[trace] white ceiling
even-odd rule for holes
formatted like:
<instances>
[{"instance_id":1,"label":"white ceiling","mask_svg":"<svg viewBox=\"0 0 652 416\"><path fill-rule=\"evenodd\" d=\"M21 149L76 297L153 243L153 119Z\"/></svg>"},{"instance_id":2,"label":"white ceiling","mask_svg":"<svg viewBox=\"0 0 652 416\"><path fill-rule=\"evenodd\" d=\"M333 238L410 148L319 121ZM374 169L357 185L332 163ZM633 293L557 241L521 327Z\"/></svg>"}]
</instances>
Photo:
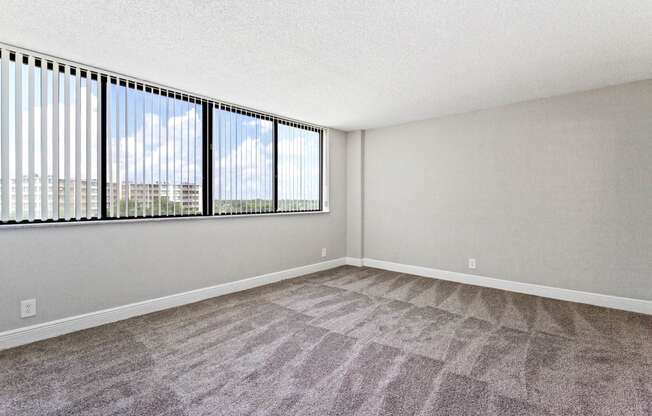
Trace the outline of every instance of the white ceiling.
<instances>
[{"instance_id":1,"label":"white ceiling","mask_svg":"<svg viewBox=\"0 0 652 416\"><path fill-rule=\"evenodd\" d=\"M652 78L652 0L609 0L477 0L415 1L411 0L237 1L116 1L2 0L0 8L0 41L24 47L266 111L345 130L377 127L632 81Z\"/></svg>"}]
</instances>

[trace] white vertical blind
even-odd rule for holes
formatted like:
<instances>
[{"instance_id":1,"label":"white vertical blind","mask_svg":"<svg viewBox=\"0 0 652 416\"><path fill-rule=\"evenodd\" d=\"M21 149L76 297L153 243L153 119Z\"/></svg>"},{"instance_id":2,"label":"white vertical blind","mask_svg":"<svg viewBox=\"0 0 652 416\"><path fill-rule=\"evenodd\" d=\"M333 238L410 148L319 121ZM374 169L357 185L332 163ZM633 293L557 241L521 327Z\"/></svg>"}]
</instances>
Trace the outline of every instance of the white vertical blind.
<instances>
[{"instance_id":1,"label":"white vertical blind","mask_svg":"<svg viewBox=\"0 0 652 416\"><path fill-rule=\"evenodd\" d=\"M278 129L278 211L285 212L315 211L320 209L321 185L321 133L320 129L303 126L292 122L278 122Z\"/></svg>"},{"instance_id":2,"label":"white vertical blind","mask_svg":"<svg viewBox=\"0 0 652 416\"><path fill-rule=\"evenodd\" d=\"M23 58L21 54L17 53L15 57L15 111L15 166L16 170L15 177L16 218L23 218L23 168L22 164L23 158L23 141L22 137L23 123L23 108L22 99L23 95L22 84L23 86L22 75L23 69L22 64Z\"/></svg>"},{"instance_id":3,"label":"white vertical blind","mask_svg":"<svg viewBox=\"0 0 652 416\"><path fill-rule=\"evenodd\" d=\"M170 194L170 202L172 205L171 215L177 215L177 205L173 203L176 199L177 195L176 189L178 173L177 170L178 162L177 164L178 154L178 143L177 124L178 126L176 111L176 100L172 99L171 102L172 122L171 130L171 140L170 144L172 148L172 168L171 172L172 182L172 186Z\"/></svg>"},{"instance_id":4,"label":"white vertical blind","mask_svg":"<svg viewBox=\"0 0 652 416\"><path fill-rule=\"evenodd\" d=\"M152 96L151 94L146 94L142 99L142 133L141 152L139 162L142 168L142 172L139 172L140 183L142 187L142 197L143 203L141 211L143 217L151 215L151 209L150 190L151 180L147 178L148 146L148 139L151 134L152 126L147 123L148 117L148 113L151 118L151 110L149 106Z\"/></svg>"},{"instance_id":5,"label":"white vertical blind","mask_svg":"<svg viewBox=\"0 0 652 416\"><path fill-rule=\"evenodd\" d=\"M51 160L50 149L48 145L48 89L49 91L47 63L41 62L40 73L41 77L40 82L41 99L40 104L40 136L41 140L40 144L41 154L40 160L41 198L40 204L41 208L41 218L45 219L50 218L48 211L48 199L54 190L49 189L49 182L51 178L51 174L48 170L49 161Z\"/></svg>"},{"instance_id":6,"label":"white vertical blind","mask_svg":"<svg viewBox=\"0 0 652 416\"><path fill-rule=\"evenodd\" d=\"M28 106L27 110L28 114L27 120L28 124L28 128L27 132L28 136L28 173L29 215L28 220L33 220L36 216L36 184L37 180L35 170L36 164L35 160L37 156L35 146L34 108L35 102L34 73L34 59L30 56L28 59ZM14 218L19 221L23 218Z\"/></svg>"},{"instance_id":7,"label":"white vertical blind","mask_svg":"<svg viewBox=\"0 0 652 416\"><path fill-rule=\"evenodd\" d=\"M92 169L92 174L96 175L96 183L95 181L96 191L95 216L99 218L101 215L100 205L102 200L102 193L107 191L101 187L102 179L105 174L102 170L102 154L101 150L102 124L102 102L103 104L101 84L98 75L98 79L95 83L96 100L95 98L96 105L95 114L96 121L95 138L93 152L96 156L96 164L94 169ZM91 117L93 112L91 111Z\"/></svg>"},{"instance_id":8,"label":"white vertical blind","mask_svg":"<svg viewBox=\"0 0 652 416\"><path fill-rule=\"evenodd\" d=\"M115 218L203 214L204 151L208 151L212 168L212 211L218 215L319 210L328 206L328 189L327 130L232 105L173 91L163 87L0 43L0 222L18 222L99 218L102 212L102 192L106 192L106 216ZM210 148L202 139L204 103L210 104L213 141ZM103 85L107 96L102 100ZM101 186L103 175L107 186ZM107 107L102 115L102 104Z\"/></svg>"},{"instance_id":9,"label":"white vertical blind","mask_svg":"<svg viewBox=\"0 0 652 416\"><path fill-rule=\"evenodd\" d=\"M108 171L104 174L107 176L106 181L107 186L105 192L107 193L106 197L107 201L107 214L111 217L115 217L115 205L114 201L115 185L115 181L113 163L114 158L112 145L113 141L112 129L113 124L111 121L113 112L112 101L112 93L111 88L108 88L106 92L106 135L107 139L106 160L106 164Z\"/></svg>"},{"instance_id":10,"label":"white vertical blind","mask_svg":"<svg viewBox=\"0 0 652 416\"><path fill-rule=\"evenodd\" d=\"M9 174L9 159L10 155L9 146L9 66L10 62L9 57L9 51L5 49L0 52L0 144L0 220L4 221L8 221L10 217L9 208L10 203Z\"/></svg>"},{"instance_id":11,"label":"white vertical blind","mask_svg":"<svg viewBox=\"0 0 652 416\"><path fill-rule=\"evenodd\" d=\"M330 192L329 186L330 180L330 158L329 151L330 147L329 140L329 129L322 130L321 157L321 163L322 165L320 182L321 186L321 191L322 203L320 209L328 213L330 210L329 198Z\"/></svg>"},{"instance_id":12,"label":"white vertical blind","mask_svg":"<svg viewBox=\"0 0 652 416\"><path fill-rule=\"evenodd\" d=\"M74 151L75 157L74 161L75 183L73 191L74 193L74 210L76 219L81 219L81 184L82 160L81 155L82 151L81 130L81 121L82 115L81 108L81 75L78 68L75 75L75 111L74 115L75 121L75 134Z\"/></svg>"},{"instance_id":13,"label":"white vertical blind","mask_svg":"<svg viewBox=\"0 0 652 416\"><path fill-rule=\"evenodd\" d=\"M130 147L135 146L135 142L133 140L129 140L129 99L128 95L129 89L125 82L124 93L124 134L119 141L124 141L124 163L122 163L124 170L123 179L124 177L124 216L128 217L135 214L129 207L130 190L129 161L129 157Z\"/></svg>"},{"instance_id":14,"label":"white vertical blind","mask_svg":"<svg viewBox=\"0 0 652 416\"><path fill-rule=\"evenodd\" d=\"M70 144L71 140L70 117L70 70L69 66L65 66L64 71L64 153L64 219L71 219L70 188L71 177L70 160Z\"/></svg>"},{"instance_id":15,"label":"white vertical blind","mask_svg":"<svg viewBox=\"0 0 652 416\"><path fill-rule=\"evenodd\" d=\"M52 123L51 127L52 143L52 212L52 218L57 221L60 216L60 191L61 189L59 181L60 175L59 176L60 142L60 76L58 63L54 63L52 74Z\"/></svg>"},{"instance_id":16,"label":"white vertical blind","mask_svg":"<svg viewBox=\"0 0 652 416\"><path fill-rule=\"evenodd\" d=\"M161 169L163 166L163 125L163 105L164 99L162 95L157 96L156 113L158 116L158 136L156 142L158 149L157 156L158 154L158 166L156 166L156 179L152 181L156 184L156 193L158 197L156 201L156 215L163 215L161 200L163 196L163 185L162 187L163 178L161 175Z\"/></svg>"},{"instance_id":17,"label":"white vertical blind","mask_svg":"<svg viewBox=\"0 0 652 416\"><path fill-rule=\"evenodd\" d=\"M194 215L202 214L202 192L203 164L195 155L202 153L201 123L202 118L201 101L187 96L181 96L144 85L113 78L107 85L108 104L112 110L107 112L107 191L118 190L115 195L109 195L107 215L111 217L140 217ZM115 211L112 206L120 207Z\"/></svg>"},{"instance_id":18,"label":"white vertical blind","mask_svg":"<svg viewBox=\"0 0 652 416\"><path fill-rule=\"evenodd\" d=\"M117 139L120 135L120 99L118 89L111 88L107 93L111 99L112 104L110 108L110 113L112 118L107 120L107 125L109 126L113 136L108 136L114 139L109 147L112 162L110 167L111 177L112 200L111 204L113 208L112 216L119 217L120 215L120 203L119 205L121 191L119 163L120 153L119 143ZM107 112L107 118L109 113Z\"/></svg>"},{"instance_id":19,"label":"white vertical blind","mask_svg":"<svg viewBox=\"0 0 652 416\"><path fill-rule=\"evenodd\" d=\"M91 104L99 91L98 80L92 80L90 71L60 63L43 57L0 46L0 222L21 222L58 220L62 212L67 219L95 218L100 214L97 180L99 176L98 132L93 140L91 132L93 120L99 120L98 107ZM64 109L61 108L61 83L63 87ZM91 159L98 161L94 166Z\"/></svg>"},{"instance_id":20,"label":"white vertical blind","mask_svg":"<svg viewBox=\"0 0 652 416\"><path fill-rule=\"evenodd\" d=\"M227 105L218 105L213 108L213 146L212 155L213 177L213 213L219 215L274 212L273 193L273 121L271 117L246 111Z\"/></svg>"},{"instance_id":21,"label":"white vertical blind","mask_svg":"<svg viewBox=\"0 0 652 416\"><path fill-rule=\"evenodd\" d=\"M87 217L92 215L92 199L89 195L93 186L92 173L92 140L92 122L93 118L91 100L91 94L92 86L90 77L87 76L85 80L85 99L84 103L85 113L85 179L86 186L85 191L86 196L85 201L85 214Z\"/></svg>"},{"instance_id":22,"label":"white vertical blind","mask_svg":"<svg viewBox=\"0 0 652 416\"><path fill-rule=\"evenodd\" d=\"M213 184L213 214L221 215L274 212L274 191L275 177L277 184L277 212L290 212L316 211L321 209L321 145L323 129L304 125L295 122L282 120L223 104L213 108L213 146L212 150ZM276 124L278 137L274 141L274 128ZM273 165L275 152L277 156L277 166Z\"/></svg>"}]
</instances>

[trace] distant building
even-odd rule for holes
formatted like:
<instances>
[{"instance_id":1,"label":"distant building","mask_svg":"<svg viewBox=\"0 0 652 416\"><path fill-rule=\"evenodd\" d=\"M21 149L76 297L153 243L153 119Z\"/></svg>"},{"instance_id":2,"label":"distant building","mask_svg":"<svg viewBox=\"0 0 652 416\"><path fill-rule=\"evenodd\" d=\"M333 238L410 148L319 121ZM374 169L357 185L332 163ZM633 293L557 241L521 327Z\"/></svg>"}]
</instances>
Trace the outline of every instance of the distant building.
<instances>
[{"instance_id":1,"label":"distant building","mask_svg":"<svg viewBox=\"0 0 652 416\"><path fill-rule=\"evenodd\" d=\"M129 199L130 206L135 205L139 211L144 208L147 212L158 212L159 200L162 204L168 201L184 211L189 213L200 212L202 207L202 185L191 184L143 183L127 183L123 181L119 185L115 182L107 184L107 205L110 205L111 201L117 201L119 192L121 203ZM76 182L73 178L68 183L67 192L65 179L59 179L56 187L52 176L47 177L47 212L45 217L51 217L53 213L54 195L58 195L59 217L65 216L65 202L67 196L72 218L76 216L75 209ZM81 217L92 217L97 216L98 198L98 184L96 178L89 181L81 179L80 197ZM29 195L33 195L34 213L35 218L41 218L42 186L40 176L34 175L33 190L30 189L30 182L27 176L23 177L22 186L23 213L26 218L31 204ZM15 218L16 212L17 180L12 178L10 182L10 207L9 214L10 218ZM90 198L91 213L86 213L86 198ZM3 192L0 186L0 198Z\"/></svg>"}]
</instances>

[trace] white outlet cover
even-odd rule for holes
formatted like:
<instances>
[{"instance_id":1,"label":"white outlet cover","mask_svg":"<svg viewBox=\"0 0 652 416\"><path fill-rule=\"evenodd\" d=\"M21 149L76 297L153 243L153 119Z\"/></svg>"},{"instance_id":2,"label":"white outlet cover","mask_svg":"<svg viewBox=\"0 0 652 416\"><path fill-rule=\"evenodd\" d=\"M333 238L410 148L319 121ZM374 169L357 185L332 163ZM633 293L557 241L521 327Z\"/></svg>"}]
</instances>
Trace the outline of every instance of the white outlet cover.
<instances>
[{"instance_id":1,"label":"white outlet cover","mask_svg":"<svg viewBox=\"0 0 652 416\"><path fill-rule=\"evenodd\" d=\"M21 318L23 318L32 317L36 315L36 299L27 299L29 300L24 300L20 302L20 312Z\"/></svg>"},{"instance_id":2,"label":"white outlet cover","mask_svg":"<svg viewBox=\"0 0 652 416\"><path fill-rule=\"evenodd\" d=\"M323 258L327 256L327 250L326 248L322 248L321 255L322 259Z\"/></svg>"},{"instance_id":3,"label":"white outlet cover","mask_svg":"<svg viewBox=\"0 0 652 416\"><path fill-rule=\"evenodd\" d=\"M476 260L472 258L469 258L468 261L468 267L471 269L475 269L476 267Z\"/></svg>"}]
</instances>

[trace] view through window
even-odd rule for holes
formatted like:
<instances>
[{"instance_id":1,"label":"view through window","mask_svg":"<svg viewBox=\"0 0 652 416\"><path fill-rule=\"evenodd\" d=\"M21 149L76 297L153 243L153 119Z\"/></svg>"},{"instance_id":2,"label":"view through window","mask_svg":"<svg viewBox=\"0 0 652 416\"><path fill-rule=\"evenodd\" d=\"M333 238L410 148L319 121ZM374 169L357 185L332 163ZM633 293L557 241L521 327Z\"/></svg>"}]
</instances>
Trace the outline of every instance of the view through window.
<instances>
[{"instance_id":1,"label":"view through window","mask_svg":"<svg viewBox=\"0 0 652 416\"><path fill-rule=\"evenodd\" d=\"M321 169L320 162L320 132L293 125L278 123L278 211L286 212L305 211L320 210L320 173Z\"/></svg>"},{"instance_id":2,"label":"view through window","mask_svg":"<svg viewBox=\"0 0 652 416\"><path fill-rule=\"evenodd\" d=\"M0 224L180 216L253 214L318 211L323 207L324 129L236 106L167 89L102 71L85 67L0 44Z\"/></svg>"},{"instance_id":3,"label":"view through window","mask_svg":"<svg viewBox=\"0 0 652 416\"><path fill-rule=\"evenodd\" d=\"M214 124L213 129L213 194L214 214L266 213L274 211L273 193L274 173L274 157L273 122L250 114L238 112L226 107L213 109Z\"/></svg>"},{"instance_id":4,"label":"view through window","mask_svg":"<svg viewBox=\"0 0 652 416\"><path fill-rule=\"evenodd\" d=\"M203 175L202 152L202 103L187 97L181 97L130 84L111 82L108 89L107 106L107 217L141 217L195 215L202 214L202 179Z\"/></svg>"},{"instance_id":5,"label":"view through window","mask_svg":"<svg viewBox=\"0 0 652 416\"><path fill-rule=\"evenodd\" d=\"M97 218L99 214L98 157L98 83L89 72L74 71L69 67L55 69L51 63L18 54L11 56L4 50L0 60L0 136L0 213L3 221Z\"/></svg>"}]
</instances>

